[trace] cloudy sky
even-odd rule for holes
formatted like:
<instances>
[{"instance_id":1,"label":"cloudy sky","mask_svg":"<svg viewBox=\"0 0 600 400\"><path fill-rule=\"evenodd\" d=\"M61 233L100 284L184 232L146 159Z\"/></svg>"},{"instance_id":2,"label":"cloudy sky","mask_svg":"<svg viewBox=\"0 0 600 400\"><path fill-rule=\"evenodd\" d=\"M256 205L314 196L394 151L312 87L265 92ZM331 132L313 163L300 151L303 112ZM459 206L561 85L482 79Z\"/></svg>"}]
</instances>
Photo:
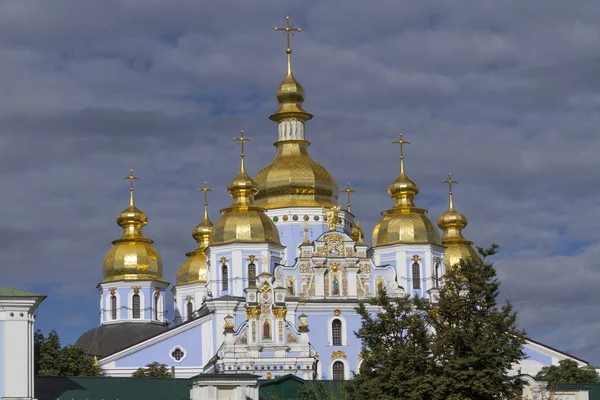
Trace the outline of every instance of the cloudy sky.
<instances>
[{"instance_id":1,"label":"cloudy sky","mask_svg":"<svg viewBox=\"0 0 600 400\"><path fill-rule=\"evenodd\" d=\"M428 209L433 220L447 207L447 188L440 182L450 171L460 183L455 190L456 205L471 221L464 234L481 246L499 242L502 252L495 258L504 296L518 308L520 324L532 338L600 364L600 308L596 306L600 284L600 176L600 143L597 132L600 121L600 2L594 1L529 0L481 1L325 1L163 1L5 0L0 3L0 197L0 284L49 294L38 313L38 327L46 332L56 327L65 343L74 342L81 333L98 324L98 284L104 254L120 233L114 216L127 205L128 186L121 178L132 168L141 177L136 190L137 205L150 216L144 233L154 240L165 264L165 279L174 283L177 268L195 244L189 233L202 216L202 197L195 191L205 179L216 190L210 200L212 221L229 202L225 187L237 170L239 148L230 140L242 128L253 140L248 149L248 169L255 174L273 157L277 126L266 117L276 109L274 90L285 74L285 39L272 30L289 15L304 31L293 38L295 75L307 91L305 108L316 117L306 125L311 154L335 176L341 186L350 181L360 191L354 196L353 211L369 233L383 210L392 205L385 189L398 173L398 150L390 144L401 130L412 144L406 148L407 174L421 186L417 204Z\"/></svg>"}]
</instances>

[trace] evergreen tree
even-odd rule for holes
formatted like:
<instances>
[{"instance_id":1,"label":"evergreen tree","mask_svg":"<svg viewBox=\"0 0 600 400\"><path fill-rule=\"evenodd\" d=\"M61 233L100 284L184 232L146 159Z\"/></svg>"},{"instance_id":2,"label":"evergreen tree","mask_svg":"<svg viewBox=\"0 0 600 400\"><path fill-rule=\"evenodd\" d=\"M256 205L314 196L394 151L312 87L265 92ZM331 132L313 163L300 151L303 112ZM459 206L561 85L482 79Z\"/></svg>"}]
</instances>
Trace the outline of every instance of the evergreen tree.
<instances>
[{"instance_id":1,"label":"evergreen tree","mask_svg":"<svg viewBox=\"0 0 600 400\"><path fill-rule=\"evenodd\" d=\"M171 373L168 369L167 365L157 362L153 362L146 365L146 368L139 368L131 375L134 377L172 377Z\"/></svg>"},{"instance_id":2,"label":"evergreen tree","mask_svg":"<svg viewBox=\"0 0 600 400\"><path fill-rule=\"evenodd\" d=\"M376 316L371 315L372 307L367 308L362 302L357 310L362 319L362 325L356 336L362 340L362 355L363 359L359 374L348 384L347 390L351 399L412 400L426 399L433 390L433 365L431 361L431 334L426 325L423 313L423 300L405 297L391 299L383 289L371 305L379 307Z\"/></svg>"},{"instance_id":3,"label":"evergreen tree","mask_svg":"<svg viewBox=\"0 0 600 400\"><path fill-rule=\"evenodd\" d=\"M494 244L488 249L477 248L483 259L462 259L456 267L449 269L444 277L442 287L439 294L439 303L427 313L429 324L435 333L432 346L433 360L435 364L435 384L434 399L510 399L521 395L523 382L518 378L510 375L511 367L526 357L523 351L525 333L517 328L516 313L508 302L499 308L496 301L500 286L493 264L485 261L485 257L497 253L498 246Z\"/></svg>"},{"instance_id":4,"label":"evergreen tree","mask_svg":"<svg viewBox=\"0 0 600 400\"><path fill-rule=\"evenodd\" d=\"M537 378L546 381L548 381L551 386L561 383L578 384L591 384L600 383L598 375L593 367L586 367L580 368L575 360L566 359L559 361L559 366L545 366L537 373Z\"/></svg>"},{"instance_id":5,"label":"evergreen tree","mask_svg":"<svg viewBox=\"0 0 600 400\"><path fill-rule=\"evenodd\" d=\"M59 336L55 330L50 331L47 338L38 329L34 336L34 355L35 363L34 370L37 375L44 376L101 376L101 370L95 360L87 355L84 349L79 346L75 346L69 345L61 348Z\"/></svg>"}]
</instances>

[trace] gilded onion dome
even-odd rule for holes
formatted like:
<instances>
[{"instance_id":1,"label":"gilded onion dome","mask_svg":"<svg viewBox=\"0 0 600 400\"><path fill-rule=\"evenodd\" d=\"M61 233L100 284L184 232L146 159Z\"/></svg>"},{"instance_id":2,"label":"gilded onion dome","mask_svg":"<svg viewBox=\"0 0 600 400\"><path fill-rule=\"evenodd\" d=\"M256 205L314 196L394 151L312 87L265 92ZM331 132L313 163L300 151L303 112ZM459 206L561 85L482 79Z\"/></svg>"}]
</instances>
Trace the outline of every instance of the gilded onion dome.
<instances>
[{"instance_id":1,"label":"gilded onion dome","mask_svg":"<svg viewBox=\"0 0 600 400\"><path fill-rule=\"evenodd\" d=\"M112 242L113 246L106 254L103 265L103 282L107 282L119 280L162 280L163 271L161 258L152 245L153 241L143 236L141 228L147 224L147 215L135 206L133 192L133 180L140 178L133 176L132 170L129 176L124 178L131 180L129 206L117 215L116 221L119 226L123 228L123 232L120 238Z\"/></svg>"},{"instance_id":2,"label":"gilded onion dome","mask_svg":"<svg viewBox=\"0 0 600 400\"><path fill-rule=\"evenodd\" d=\"M321 165L312 159L308 152L309 141L304 140L304 123L313 116L304 110L303 105L306 91L293 75L291 61L291 50L288 40L287 57L287 75L277 88L276 95L279 106L276 112L269 117L278 124L279 141L275 143L277 150L274 160L254 177L258 185L258 192L254 198L257 205L267 209L299 206L314 207L332 207L337 204L338 186L332 175ZM289 26L289 16L287 22L287 27L277 29L287 32L300 29Z\"/></svg>"},{"instance_id":3,"label":"gilded onion dome","mask_svg":"<svg viewBox=\"0 0 600 400\"><path fill-rule=\"evenodd\" d=\"M207 192L214 190L208 188L205 181L204 187L197 190L203 191L205 196L204 203L204 217L200 223L192 230L192 237L197 241L197 246L195 250L186 254L186 260L181 264L176 277L176 285L183 285L197 283L206 283L207 275L207 257L205 251L210 243L210 237L213 225L208 215L208 211Z\"/></svg>"},{"instance_id":4,"label":"gilded onion dome","mask_svg":"<svg viewBox=\"0 0 600 400\"><path fill-rule=\"evenodd\" d=\"M449 183L449 206L446 212L437 219L437 224L443 232L442 243L446 247L444 261L447 266L452 266L459 263L460 259L466 259L468 258L480 260L479 256L472 246L473 243L464 238L461 231L467 226L468 222L467 218L462 214L455 210L453 201L452 188L452 183L459 183L452 180L450 173L447 180L442 183Z\"/></svg>"},{"instance_id":5,"label":"gilded onion dome","mask_svg":"<svg viewBox=\"0 0 600 400\"><path fill-rule=\"evenodd\" d=\"M394 201L393 207L382 213L383 218L378 222L373 231L372 242L373 247L395 244L411 244L422 243L441 244L438 231L426 215L427 210L416 207L414 200L419 191L418 185L406 175L404 168L403 145L410 144L400 136L400 140L393 143L399 144L401 149L400 166L400 173L388 188L388 192Z\"/></svg>"},{"instance_id":6,"label":"gilded onion dome","mask_svg":"<svg viewBox=\"0 0 600 400\"><path fill-rule=\"evenodd\" d=\"M233 198L233 204L228 208L221 210L222 216L216 221L211 232L210 241L210 246L232 243L246 242L261 243L271 243L280 244L279 234L275 225L268 216L264 213L264 209L254 204L253 196L259 191L256 182L246 173L244 161L243 143L251 139L243 137L243 130L239 139L242 143L241 170L229 184L227 190Z\"/></svg>"}]
</instances>

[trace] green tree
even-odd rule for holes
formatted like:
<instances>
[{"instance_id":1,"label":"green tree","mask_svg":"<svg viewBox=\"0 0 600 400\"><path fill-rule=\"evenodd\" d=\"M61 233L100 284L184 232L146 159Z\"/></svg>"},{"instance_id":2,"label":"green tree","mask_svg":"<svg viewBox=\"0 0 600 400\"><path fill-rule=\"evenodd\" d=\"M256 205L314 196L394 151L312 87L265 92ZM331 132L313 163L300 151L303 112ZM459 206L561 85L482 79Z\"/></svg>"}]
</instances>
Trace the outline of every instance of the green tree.
<instances>
[{"instance_id":1,"label":"green tree","mask_svg":"<svg viewBox=\"0 0 600 400\"><path fill-rule=\"evenodd\" d=\"M59 336L55 330L50 331L47 338L38 330L34 336L34 355L35 363L34 370L38 376L101 376L101 370L96 361L91 357L86 354L84 349L79 346L69 345L61 348Z\"/></svg>"},{"instance_id":2,"label":"green tree","mask_svg":"<svg viewBox=\"0 0 600 400\"><path fill-rule=\"evenodd\" d=\"M390 299L384 291L371 303L377 308L369 310L363 303L357 310L362 319L361 329L356 334L362 341L363 361L359 373L347 386L351 399L375 398L380 399L429 399L433 400L464 399L516 399L521 395L523 382L516 377L509 376L512 366L524 358L523 346L525 342L524 332L518 329L516 322L516 313L508 303L498 307L496 300L500 286L493 264L485 261L485 257L496 253L499 246L493 245L488 249L479 249L482 259L461 260L460 264L448 270L444 277L437 304L418 298L400 298Z\"/></svg>"},{"instance_id":3,"label":"green tree","mask_svg":"<svg viewBox=\"0 0 600 400\"><path fill-rule=\"evenodd\" d=\"M562 383L577 384L583 384L600 383L597 372L591 367L586 367L580 368L575 360L566 359L560 361L558 366L553 365L544 367L537 373L537 378L548 382L551 386Z\"/></svg>"},{"instance_id":4,"label":"green tree","mask_svg":"<svg viewBox=\"0 0 600 400\"><path fill-rule=\"evenodd\" d=\"M134 377L172 377L171 373L168 369L167 365L156 362L151 363L146 365L146 368L139 368L131 375Z\"/></svg>"},{"instance_id":5,"label":"green tree","mask_svg":"<svg viewBox=\"0 0 600 400\"><path fill-rule=\"evenodd\" d=\"M299 393L301 396L301 400L347 400L349 396L346 390L347 382L343 381L330 381L325 384L319 381L315 381L315 386L307 382L299 388Z\"/></svg>"},{"instance_id":6,"label":"green tree","mask_svg":"<svg viewBox=\"0 0 600 400\"><path fill-rule=\"evenodd\" d=\"M383 289L378 296L371 304L379 308L375 315L371 315L373 308L361 303L357 310L362 319L362 325L356 336L361 339L363 361L358 375L348 383L347 389L352 399L364 399L399 400L410 399L419 400L427 398L433 390L433 364L431 360L431 333L426 324L426 319L422 311L426 308L425 301L406 297L390 298Z\"/></svg>"},{"instance_id":7,"label":"green tree","mask_svg":"<svg viewBox=\"0 0 600 400\"><path fill-rule=\"evenodd\" d=\"M462 259L458 265L448 270L444 277L443 285L440 289L438 304L430 307L427 314L428 323L435 333L432 345L432 360L435 365L435 384L434 397L441 399L506 399L515 398L521 395L523 383L519 378L510 375L511 367L525 358L523 347L525 343L525 333L517 327L516 314L509 302L499 307L496 300L499 293L500 284L492 263L486 261L486 257L496 253L499 247L494 243L489 249L478 248L482 259Z\"/></svg>"}]
</instances>

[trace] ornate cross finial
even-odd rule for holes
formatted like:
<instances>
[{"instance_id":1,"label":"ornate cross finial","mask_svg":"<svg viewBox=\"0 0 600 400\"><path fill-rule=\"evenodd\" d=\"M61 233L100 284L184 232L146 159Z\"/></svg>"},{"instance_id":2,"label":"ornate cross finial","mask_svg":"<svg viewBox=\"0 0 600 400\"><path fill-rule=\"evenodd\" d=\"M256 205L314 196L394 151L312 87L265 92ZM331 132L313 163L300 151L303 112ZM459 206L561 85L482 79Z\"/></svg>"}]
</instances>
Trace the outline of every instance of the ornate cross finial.
<instances>
[{"instance_id":1,"label":"ornate cross finial","mask_svg":"<svg viewBox=\"0 0 600 400\"><path fill-rule=\"evenodd\" d=\"M351 193L355 193L358 192L354 189L351 189L351 187L350 183L347 183L347 188L340 191L340 192L345 193L347 193L348 201L348 205L347 203L348 208L348 212L351 212Z\"/></svg>"},{"instance_id":2,"label":"ornate cross finial","mask_svg":"<svg viewBox=\"0 0 600 400\"><path fill-rule=\"evenodd\" d=\"M460 182L452 180L452 177L450 173L448 175L448 180L443 180L442 183L444 183L448 184L449 188L449 208L453 208L453 202L452 187L452 183L457 184Z\"/></svg>"},{"instance_id":3,"label":"ornate cross finial","mask_svg":"<svg viewBox=\"0 0 600 400\"><path fill-rule=\"evenodd\" d=\"M235 141L239 141L241 144L241 170L245 172L244 157L244 144L246 141L250 141L253 139L244 136L244 131L240 129L240 136L232 139Z\"/></svg>"},{"instance_id":4,"label":"ornate cross finial","mask_svg":"<svg viewBox=\"0 0 600 400\"><path fill-rule=\"evenodd\" d=\"M214 191L214 189L210 188L208 188L207 183L205 180L203 187L196 189L200 192L204 192L204 217L207 218L208 216L207 208L208 206L208 196L207 198L208 192Z\"/></svg>"},{"instance_id":5,"label":"ornate cross finial","mask_svg":"<svg viewBox=\"0 0 600 400\"><path fill-rule=\"evenodd\" d=\"M124 176L123 179L125 180L129 180L130 182L130 206L132 206L134 205L133 194L133 189L134 191L133 184L134 180L138 180L140 179L139 176L134 176L133 171L133 169L130 169L130 173L128 176Z\"/></svg>"},{"instance_id":6,"label":"ornate cross finial","mask_svg":"<svg viewBox=\"0 0 600 400\"><path fill-rule=\"evenodd\" d=\"M403 135L401 132L399 135L399 140L394 141L391 143L398 144L400 147L400 159L401 173L404 173L404 161L403 150L403 146L411 143L408 141L403 140Z\"/></svg>"},{"instance_id":7,"label":"ornate cross finial","mask_svg":"<svg viewBox=\"0 0 600 400\"><path fill-rule=\"evenodd\" d=\"M283 27L275 27L274 30L277 31L282 31L284 32L282 33L287 35L287 45L286 52L287 54L291 54L292 50L291 49L290 36L295 34L293 33L296 32L300 32L303 30L300 28L294 27L294 25L290 23L290 17L286 15L286 25Z\"/></svg>"}]
</instances>

